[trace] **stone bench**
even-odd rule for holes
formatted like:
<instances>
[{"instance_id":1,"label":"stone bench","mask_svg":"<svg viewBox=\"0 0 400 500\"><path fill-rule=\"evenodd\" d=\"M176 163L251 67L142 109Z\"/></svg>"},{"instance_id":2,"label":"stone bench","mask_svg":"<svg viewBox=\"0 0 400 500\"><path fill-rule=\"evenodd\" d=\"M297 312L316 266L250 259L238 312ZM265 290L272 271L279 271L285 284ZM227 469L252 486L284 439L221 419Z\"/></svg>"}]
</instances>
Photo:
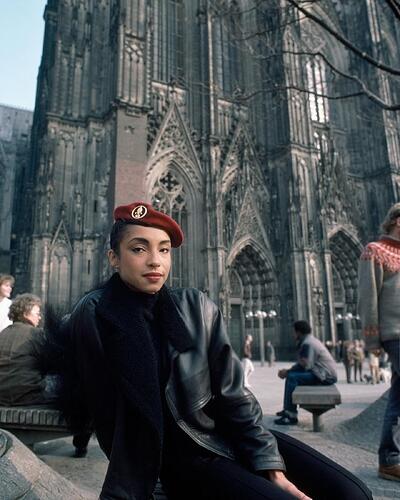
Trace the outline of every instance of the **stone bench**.
<instances>
[{"instance_id":1,"label":"stone bench","mask_svg":"<svg viewBox=\"0 0 400 500\"><path fill-rule=\"evenodd\" d=\"M10 432L26 445L32 448L35 443L72 435L68 428L59 411L45 406L38 406L26 407L22 406L20 407L0 407L0 428L4 429Z\"/></svg>"},{"instance_id":2,"label":"stone bench","mask_svg":"<svg viewBox=\"0 0 400 500\"><path fill-rule=\"evenodd\" d=\"M292 395L292 402L298 405L302 408L312 413L313 419L313 431L317 432L322 430L321 415L341 403L341 396L339 391L334 383L333 385L297 386Z\"/></svg>"},{"instance_id":3,"label":"stone bench","mask_svg":"<svg viewBox=\"0 0 400 500\"><path fill-rule=\"evenodd\" d=\"M22 443L31 448L37 443L72 435L71 431L67 428L66 423L59 411L45 406L29 407L0 407L0 429L5 429L19 439ZM160 483L158 481L154 494L154 500L167 500Z\"/></svg>"}]
</instances>

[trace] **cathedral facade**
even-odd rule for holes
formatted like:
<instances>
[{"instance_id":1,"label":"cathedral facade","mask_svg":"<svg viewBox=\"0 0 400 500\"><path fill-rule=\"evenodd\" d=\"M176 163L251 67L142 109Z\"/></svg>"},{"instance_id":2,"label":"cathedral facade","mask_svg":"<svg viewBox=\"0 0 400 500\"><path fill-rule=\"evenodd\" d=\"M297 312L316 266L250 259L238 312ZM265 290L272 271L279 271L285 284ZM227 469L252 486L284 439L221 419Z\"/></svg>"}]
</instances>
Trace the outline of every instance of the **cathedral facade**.
<instances>
[{"instance_id":1,"label":"cathedral facade","mask_svg":"<svg viewBox=\"0 0 400 500\"><path fill-rule=\"evenodd\" d=\"M180 222L186 236L184 245L174 253L170 286L194 286L206 292L222 308L234 348L239 351L245 333L254 333L257 345L260 329L284 356L292 344L291 325L295 319L309 319L318 338L334 341L357 334L357 262L363 243L376 236L380 220L400 194L399 115L372 102L365 94L341 99L332 96L352 94L354 82L347 78L360 63L358 55L348 50L325 28L294 9L290 2L270 0L266 2L189 0L48 0L45 12L45 35L33 124L31 160L26 170L24 196L15 208L17 244L12 266L18 282L65 311L83 294L111 274L105 257L114 206L137 200L148 201ZM347 40L390 65L399 60L400 32L389 12L378 9L379 0L332 1L311 4L310 11ZM371 65L361 70L363 81L370 82L376 95L400 100L399 88Z\"/></svg>"}]
</instances>

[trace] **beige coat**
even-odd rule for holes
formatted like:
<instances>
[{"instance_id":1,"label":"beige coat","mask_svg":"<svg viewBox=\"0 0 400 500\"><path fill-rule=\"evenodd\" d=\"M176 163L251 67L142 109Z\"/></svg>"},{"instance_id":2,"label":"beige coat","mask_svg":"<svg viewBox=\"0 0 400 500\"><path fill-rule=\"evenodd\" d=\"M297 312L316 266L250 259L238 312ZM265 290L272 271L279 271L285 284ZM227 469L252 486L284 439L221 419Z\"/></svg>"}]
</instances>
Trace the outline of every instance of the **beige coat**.
<instances>
[{"instance_id":1,"label":"beige coat","mask_svg":"<svg viewBox=\"0 0 400 500\"><path fill-rule=\"evenodd\" d=\"M9 326L0 333L0 405L5 406L10 406L40 404L44 403L43 391L45 384L44 380L37 366L37 362L43 340L43 330L21 322L17 322Z\"/></svg>"}]
</instances>

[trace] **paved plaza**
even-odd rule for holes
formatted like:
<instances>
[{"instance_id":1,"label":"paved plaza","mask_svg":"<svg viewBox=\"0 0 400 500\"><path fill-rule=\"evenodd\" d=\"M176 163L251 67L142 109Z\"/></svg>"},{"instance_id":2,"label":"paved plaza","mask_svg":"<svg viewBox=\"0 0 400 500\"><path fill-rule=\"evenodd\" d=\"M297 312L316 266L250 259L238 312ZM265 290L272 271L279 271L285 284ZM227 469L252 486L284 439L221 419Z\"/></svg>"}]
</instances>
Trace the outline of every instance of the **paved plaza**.
<instances>
[{"instance_id":1,"label":"paved plaza","mask_svg":"<svg viewBox=\"0 0 400 500\"><path fill-rule=\"evenodd\" d=\"M262 405L265 416L265 421L268 426L290 434L320 451L348 469L367 483L374 495L374 500L400 499L400 483L385 480L377 478L377 457L376 450L379 441L381 405L369 406L389 388L389 384L370 385L361 382L346 384L343 366L338 364L339 378L338 387L342 396L342 404L337 408L330 411L323 416L324 430L320 433L312 433L312 415L301 409L299 413L299 425L286 427L274 426L275 412L282 408L284 382L277 377L278 368L287 367L291 363L276 363L274 367L261 366L256 363L256 369L251 378L252 389ZM92 439L87 457L82 459L75 459L71 457L73 450L70 439L61 439L36 445L35 450L39 457L63 476L85 491L85 496L88 500L97 499L106 470L107 462L94 439Z\"/></svg>"}]
</instances>

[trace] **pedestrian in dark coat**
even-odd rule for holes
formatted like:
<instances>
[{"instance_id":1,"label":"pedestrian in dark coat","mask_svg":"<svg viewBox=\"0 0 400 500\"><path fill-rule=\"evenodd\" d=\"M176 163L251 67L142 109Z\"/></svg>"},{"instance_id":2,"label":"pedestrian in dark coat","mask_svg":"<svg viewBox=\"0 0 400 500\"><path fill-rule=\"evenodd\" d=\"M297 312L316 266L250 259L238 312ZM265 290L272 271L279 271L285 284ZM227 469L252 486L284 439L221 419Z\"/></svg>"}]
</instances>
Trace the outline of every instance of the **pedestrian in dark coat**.
<instances>
[{"instance_id":1,"label":"pedestrian in dark coat","mask_svg":"<svg viewBox=\"0 0 400 500\"><path fill-rule=\"evenodd\" d=\"M263 427L261 408L252 393L244 387L241 363L232 350L221 313L216 306L205 294L194 289L171 290L165 285L171 265L171 248L178 247L183 241L182 231L174 220L145 203L137 202L114 209L115 222L110 237L109 261L116 272L104 286L88 294L77 305L61 330L66 343L62 380L62 402L67 419L76 431L94 427L101 447L110 460L100 499L149 500L159 475L169 499L217 500L306 499L320 497L327 492L326 498L372 498L364 485L327 459L322 460L312 449L281 433L274 435ZM324 485L311 479L323 471ZM284 460L286 454L288 458L287 476ZM303 474L306 467L311 474Z\"/></svg>"}]
</instances>

